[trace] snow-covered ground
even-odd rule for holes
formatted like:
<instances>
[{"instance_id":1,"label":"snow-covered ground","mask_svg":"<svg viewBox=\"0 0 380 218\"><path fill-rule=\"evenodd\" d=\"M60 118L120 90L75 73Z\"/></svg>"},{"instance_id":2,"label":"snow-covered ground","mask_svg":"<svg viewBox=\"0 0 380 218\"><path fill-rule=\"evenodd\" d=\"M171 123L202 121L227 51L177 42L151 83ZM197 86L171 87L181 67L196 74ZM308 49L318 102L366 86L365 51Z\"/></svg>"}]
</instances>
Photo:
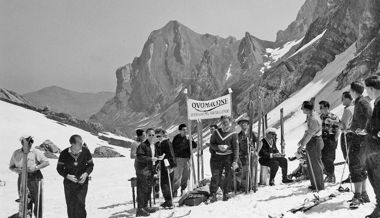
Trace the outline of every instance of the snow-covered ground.
<instances>
[{"instance_id":1,"label":"snow-covered ground","mask_svg":"<svg viewBox=\"0 0 380 218\"><path fill-rule=\"evenodd\" d=\"M91 150L100 145L110 145L87 132L67 125L63 125L47 118L42 114L0 101L0 134L1 142L0 165L0 180L6 181L6 186L0 188L0 217L7 217L17 211L18 206L14 201L17 197L16 180L18 176L8 170L8 162L13 151L20 147L18 137L24 134L32 134L35 138L35 145L40 145L45 139L50 139L62 149L69 145L68 138L73 134L80 134ZM95 159L95 166L90 183L87 199L87 205L88 217L92 218L119 217L134 217L130 184L128 179L134 176L133 161L129 159L129 149L114 147L127 158ZM219 201L215 203L191 208L192 212L189 217L206 217L210 218L233 217L259 217L266 218L270 214L277 214L285 211L303 202L305 198L313 197L307 190L308 181L288 185L280 184L281 175L277 175L276 186L272 187L260 187L257 193L243 194L236 196L227 202ZM296 149L296 145L303 133L305 117L300 110L300 106L303 101L317 95L316 102L322 99L329 100L335 105L339 102L341 91L335 91L335 78L343 69L349 60L354 57L355 47L351 46L347 51L337 56L335 60L318 73L313 81L269 113L268 117L269 127L278 121L280 108L284 108L285 116L292 115L285 122L285 139L287 143L286 154L291 157ZM66 218L66 209L63 191L62 179L55 170L57 160L50 160L50 166L43 170L45 181L45 218ZM374 207L373 203L367 204L354 211L348 209L347 201L352 197L352 193L346 193L324 203L304 214L286 214L285 217L311 217L315 218L330 217L344 218L349 217L363 217L371 212ZM206 148L204 160L206 177L210 176L209 164L209 153ZM321 192L321 197L335 191L339 185L328 186L326 190ZM163 217L171 211L163 211L150 217ZM341 179L342 165L336 168L337 179ZM178 214L184 213L190 208L183 207L175 209ZM371 187L368 183L368 190L371 200L374 201L374 195ZM289 162L289 172L295 168L298 162ZM332 110L340 115L343 107L339 106ZM342 156L338 146L337 155L337 162L342 160ZM343 178L348 175L347 167ZM210 134L204 132L205 136ZM173 132L176 127L172 127Z\"/></svg>"}]
</instances>

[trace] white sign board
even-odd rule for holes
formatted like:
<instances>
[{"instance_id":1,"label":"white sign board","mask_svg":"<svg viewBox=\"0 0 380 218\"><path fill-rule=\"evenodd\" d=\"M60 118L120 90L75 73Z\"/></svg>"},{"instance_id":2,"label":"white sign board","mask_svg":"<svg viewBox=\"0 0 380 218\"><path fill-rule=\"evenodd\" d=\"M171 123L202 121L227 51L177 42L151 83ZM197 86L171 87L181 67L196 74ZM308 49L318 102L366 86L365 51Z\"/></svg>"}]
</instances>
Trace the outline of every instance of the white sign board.
<instances>
[{"instance_id":1,"label":"white sign board","mask_svg":"<svg viewBox=\"0 0 380 218\"><path fill-rule=\"evenodd\" d=\"M191 99L188 99L187 103L188 113L188 119L191 120L199 120L210 119L219 118L222 116L231 116L232 114L231 95L229 94L215 99L204 101L199 101Z\"/></svg>"}]
</instances>

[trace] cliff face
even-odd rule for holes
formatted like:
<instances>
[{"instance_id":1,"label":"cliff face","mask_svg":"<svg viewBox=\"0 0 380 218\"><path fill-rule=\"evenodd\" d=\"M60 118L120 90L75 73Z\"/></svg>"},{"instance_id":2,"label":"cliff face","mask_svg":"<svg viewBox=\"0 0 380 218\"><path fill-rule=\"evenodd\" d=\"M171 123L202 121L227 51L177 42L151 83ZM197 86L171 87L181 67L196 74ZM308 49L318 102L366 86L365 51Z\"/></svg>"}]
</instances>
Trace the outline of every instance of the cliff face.
<instances>
[{"instance_id":1,"label":"cliff face","mask_svg":"<svg viewBox=\"0 0 380 218\"><path fill-rule=\"evenodd\" d=\"M185 96L181 92L184 88L188 88L190 97L201 100L210 99L226 93L226 89L231 87L233 91L234 112L238 115L247 111L248 96L250 92L260 89L264 98L264 111L269 111L312 80L318 72L355 42L359 52L356 58L349 63L347 67L338 78L340 82L340 87L344 87L348 82L372 73L378 68L380 44L379 33L379 3L374 0L357 1L353 0L307 0L301 9L295 21L285 30L279 32L276 42L263 41L247 33L240 41L232 37L224 38L207 34L198 34L176 21L172 21L160 29L152 32L144 46L141 55L135 58L132 63L118 69L116 73L118 82L115 97L106 103L102 110L93 116L92 120L103 123L107 128L114 128L130 134L135 127L156 127L160 126L166 128L186 120Z\"/></svg>"}]
</instances>

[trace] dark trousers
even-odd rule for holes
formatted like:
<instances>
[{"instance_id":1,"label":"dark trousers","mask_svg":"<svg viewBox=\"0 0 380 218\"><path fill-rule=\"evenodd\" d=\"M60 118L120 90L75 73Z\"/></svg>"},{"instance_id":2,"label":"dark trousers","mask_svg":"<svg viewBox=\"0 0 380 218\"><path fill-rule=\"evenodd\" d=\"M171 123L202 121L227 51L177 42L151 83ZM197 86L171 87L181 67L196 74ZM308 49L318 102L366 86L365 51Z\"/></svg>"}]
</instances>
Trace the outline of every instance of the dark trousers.
<instances>
[{"instance_id":1,"label":"dark trousers","mask_svg":"<svg viewBox=\"0 0 380 218\"><path fill-rule=\"evenodd\" d=\"M323 162L325 172L327 176L331 177L335 175L334 170L335 172L334 162L336 157L337 141L335 141L335 135L326 135L328 136L324 136L323 139L324 146L322 150L322 164Z\"/></svg>"},{"instance_id":2,"label":"dark trousers","mask_svg":"<svg viewBox=\"0 0 380 218\"><path fill-rule=\"evenodd\" d=\"M151 197L152 188L153 184L153 176L148 176L141 174L138 173L136 174L137 178L137 200L138 208L146 208Z\"/></svg>"},{"instance_id":3,"label":"dark trousers","mask_svg":"<svg viewBox=\"0 0 380 218\"><path fill-rule=\"evenodd\" d=\"M287 172L288 164L286 158L282 157L279 158L263 159L259 159L259 161L261 165L266 166L270 168L270 180L274 180L275 177L280 166L282 170L282 177L283 179L287 178Z\"/></svg>"},{"instance_id":4,"label":"dark trousers","mask_svg":"<svg viewBox=\"0 0 380 218\"><path fill-rule=\"evenodd\" d=\"M321 158L321 152L323 148L323 141L321 137L319 136L315 136L307 143L306 148L307 154L308 176L310 179L312 187L317 188L319 189L317 190L323 190L324 188L323 171L323 164ZM311 170L313 170L315 181L312 175Z\"/></svg>"},{"instance_id":5,"label":"dark trousers","mask_svg":"<svg viewBox=\"0 0 380 218\"><path fill-rule=\"evenodd\" d=\"M348 134L346 133L342 133L341 136L341 148L343 155L344 159L347 160L347 151L349 151L347 144L349 143L346 144L346 138L348 141L347 137L344 137Z\"/></svg>"},{"instance_id":6,"label":"dark trousers","mask_svg":"<svg viewBox=\"0 0 380 218\"><path fill-rule=\"evenodd\" d=\"M67 208L68 218L86 218L87 214L85 207L85 201L88 189L88 179L84 184L74 183L66 179L64 181L64 189Z\"/></svg>"},{"instance_id":7,"label":"dark trousers","mask_svg":"<svg viewBox=\"0 0 380 218\"><path fill-rule=\"evenodd\" d=\"M364 137L362 136L357 135L353 133L349 133L348 135L347 133L347 142L350 149L349 152L349 166L350 174L352 182L356 183L364 181L367 177L367 174L365 166L365 147L363 143L364 141Z\"/></svg>"},{"instance_id":8,"label":"dark trousers","mask_svg":"<svg viewBox=\"0 0 380 218\"><path fill-rule=\"evenodd\" d=\"M43 177L40 171L36 172L28 175L27 187L29 191L29 195L30 201L28 204L28 210L32 211L32 208L35 216L36 218L37 216L37 211L39 208L39 218L43 217L42 216L42 186L39 194L38 191L39 184ZM21 174L19 174L18 181L19 192L20 194L21 180ZM41 199L39 203L38 199ZM37 209L37 205L39 205L38 207Z\"/></svg>"},{"instance_id":9,"label":"dark trousers","mask_svg":"<svg viewBox=\"0 0 380 218\"><path fill-rule=\"evenodd\" d=\"M376 144L374 143L370 143L367 145L365 154L366 158L366 168L368 173L368 177L371 184L376 195L377 207L380 207L380 143L376 142Z\"/></svg>"},{"instance_id":10,"label":"dark trousers","mask_svg":"<svg viewBox=\"0 0 380 218\"><path fill-rule=\"evenodd\" d=\"M170 181L169 180L167 171L166 167L163 167L162 165L161 174L161 184L160 184L164 199L166 200L164 201L172 201L171 197L170 186L170 184L173 188L173 182L174 172L169 173Z\"/></svg>"},{"instance_id":11,"label":"dark trousers","mask_svg":"<svg viewBox=\"0 0 380 218\"><path fill-rule=\"evenodd\" d=\"M211 170L212 176L210 186L210 193L214 195L217 191L219 187L221 187L224 194L228 194L230 191L232 180L232 168L231 170L232 162L232 155L220 155L216 154L211 156L210 163ZM225 176L224 181L222 178L223 172L224 170Z\"/></svg>"}]
</instances>

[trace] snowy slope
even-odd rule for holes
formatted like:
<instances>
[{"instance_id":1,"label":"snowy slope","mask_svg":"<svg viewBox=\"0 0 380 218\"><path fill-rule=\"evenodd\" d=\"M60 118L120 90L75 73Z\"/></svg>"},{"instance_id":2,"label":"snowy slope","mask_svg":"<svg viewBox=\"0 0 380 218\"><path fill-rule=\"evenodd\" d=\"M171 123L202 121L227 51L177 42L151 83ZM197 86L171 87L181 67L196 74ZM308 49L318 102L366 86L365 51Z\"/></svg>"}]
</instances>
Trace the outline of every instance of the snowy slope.
<instances>
[{"instance_id":1,"label":"snowy slope","mask_svg":"<svg viewBox=\"0 0 380 218\"><path fill-rule=\"evenodd\" d=\"M68 146L68 137L75 133L81 134L91 149L98 145L106 145L107 143L90 134L70 126L63 126L51 120L46 119L43 115L9 104L0 101L0 136L2 140L0 164L0 179L7 182L6 187L0 187L0 217L6 217L17 211L17 204L13 201L16 197L16 175L7 169L8 160L11 154L18 146L18 137L22 134L28 133L36 136L36 145L46 139L50 139L62 148ZM95 159L95 167L90 184L87 200L87 210L90 218L121 217L135 217L132 203L131 189L127 179L134 176L133 161L129 159L128 150L118 148L127 157L110 159ZM290 185L280 185L280 171L276 179L276 187L260 187L257 193L246 195L242 194L233 198L227 202L220 201L207 205L203 204L197 207L192 207L192 212L190 216L195 218L202 217L214 218L231 217L248 217L267 218L269 214L277 214L288 210L313 195L307 191L308 181L301 182ZM353 46L340 55L323 70L316 75L315 79L303 89L293 95L269 113L269 125L273 125L278 121L280 108L284 108L285 116L292 115L285 123L285 134L287 145L287 155L291 156L296 148L296 144L303 134L305 117L300 110L300 106L303 101L317 95L316 103L322 98L331 101L334 107L338 105L341 91L334 91L336 85L335 78L346 65L348 61L354 57L355 47ZM307 217L313 218L334 217L340 218L353 217L363 217L371 212L374 207L373 203L367 204L354 211L348 210L348 205L346 201L352 197L352 193L345 193L332 200L321 205L304 214L286 214L286 217L300 218ZM66 210L63 191L62 178L55 172L56 160L50 160L51 166L42 171L45 177L45 218L53 217L62 218L66 217ZM209 169L209 152L205 149L205 165L206 177L210 176ZM321 197L337 190L337 186L328 186L326 190L321 192ZM178 215L184 213L190 208L183 207L175 209ZM150 217L163 217L171 211L163 211ZM337 179L340 179L343 166L339 166L336 170ZM368 183L370 199L374 202L374 195L372 189ZM334 109L334 112L341 113L343 107L339 106ZM289 171L293 170L297 161L291 162ZM339 148L336 155L341 160ZM209 132L205 132L204 136L209 136ZM170 131L175 132L175 126ZM344 176L347 177L347 168Z\"/></svg>"},{"instance_id":2,"label":"snowy slope","mask_svg":"<svg viewBox=\"0 0 380 218\"><path fill-rule=\"evenodd\" d=\"M7 185L4 187L0 187L0 217L8 217L17 210L17 205L14 201L17 197L17 191L16 187L17 175L7 169L12 152L20 147L18 139L22 134L29 134L35 137L35 145L41 144L44 140L49 139L62 149L69 146L68 138L75 133L81 135L93 153L94 148L101 145L109 146L126 156L129 156L129 150L122 148L113 146L91 134L75 127L57 123L56 121L48 119L42 114L8 103L0 101L0 136L1 140L0 167L0 180L6 181ZM88 206L89 210L89 217L108 217L107 213L100 213L96 211L98 207L104 206L103 202L123 201L126 197L119 193L124 193L129 197L130 189L124 185L128 183L127 179L134 175L133 161L127 158L114 158L112 159L95 159L95 169L92 175L93 179L91 182ZM43 170L46 191L45 196L46 205L45 209L46 217L65 217L66 211L63 190L62 179L55 170L56 164L56 160L50 160L50 166ZM107 136L116 137L111 135ZM95 216L94 214L100 214Z\"/></svg>"}]
</instances>

